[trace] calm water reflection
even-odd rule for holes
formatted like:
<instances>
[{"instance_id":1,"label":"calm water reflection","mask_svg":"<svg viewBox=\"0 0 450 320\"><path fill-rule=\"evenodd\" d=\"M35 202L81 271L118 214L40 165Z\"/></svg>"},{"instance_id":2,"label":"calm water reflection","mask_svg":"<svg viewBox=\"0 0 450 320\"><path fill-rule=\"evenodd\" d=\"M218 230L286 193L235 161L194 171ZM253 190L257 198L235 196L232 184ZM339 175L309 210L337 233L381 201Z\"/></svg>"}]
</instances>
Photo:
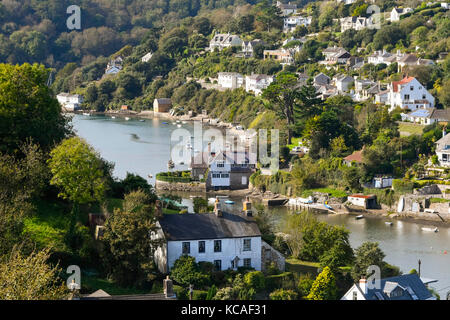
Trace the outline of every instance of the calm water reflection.
<instances>
[{"instance_id":1,"label":"calm water reflection","mask_svg":"<svg viewBox=\"0 0 450 320\"><path fill-rule=\"evenodd\" d=\"M385 260L391 264L399 266L404 273L414 268L418 269L418 259L422 261L421 271L423 277L439 279L439 282L433 286L439 290L439 294L444 298L447 291L450 291L450 228L439 227L439 233L425 232L420 229L422 225L409 222L394 221L393 226L385 225L385 220L376 218L368 218L357 220L352 217L340 215L317 215L319 219L334 225L345 225L351 232L350 239L351 245L355 248L365 241L375 241L379 243L386 255ZM178 127L169 122L164 124L165 120L147 120L143 122L136 120L113 119L101 116L86 116L76 115L73 120L74 128L80 136L86 139L106 159L115 163L114 175L123 179L128 171L135 173L147 178L148 174L155 176L157 172L166 171L170 152L170 133ZM288 212L285 207L270 209L275 223L280 224ZM223 205L231 211L240 211L242 207L242 198L233 198L235 205ZM183 204L188 206L192 213L192 203L191 194L181 193ZM183 124L183 127L193 132L192 124ZM186 165L182 166L178 165L176 169L182 170L187 169ZM150 182L155 182L153 177Z\"/></svg>"}]
</instances>

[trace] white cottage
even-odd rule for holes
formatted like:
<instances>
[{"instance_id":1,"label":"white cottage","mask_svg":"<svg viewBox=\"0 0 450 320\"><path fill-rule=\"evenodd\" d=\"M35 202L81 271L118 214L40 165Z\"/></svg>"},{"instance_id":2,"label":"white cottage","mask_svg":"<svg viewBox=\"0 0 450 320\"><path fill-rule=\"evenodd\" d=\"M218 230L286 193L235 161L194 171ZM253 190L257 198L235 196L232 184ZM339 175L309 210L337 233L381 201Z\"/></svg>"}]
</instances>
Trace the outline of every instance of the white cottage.
<instances>
[{"instance_id":1,"label":"white cottage","mask_svg":"<svg viewBox=\"0 0 450 320\"><path fill-rule=\"evenodd\" d=\"M62 92L56 96L58 101L64 110L69 111L74 111L78 109L80 109L81 105L84 101L83 96L76 94L73 95L69 93L66 93Z\"/></svg>"},{"instance_id":2,"label":"white cottage","mask_svg":"<svg viewBox=\"0 0 450 320\"><path fill-rule=\"evenodd\" d=\"M252 92L256 95L260 95L264 89L266 89L274 80L274 76L267 75L263 74L253 74L249 76L246 76L245 81L246 91L248 92Z\"/></svg>"},{"instance_id":3,"label":"white cottage","mask_svg":"<svg viewBox=\"0 0 450 320\"><path fill-rule=\"evenodd\" d=\"M212 51L217 48L220 51L226 48L234 46L242 46L242 41L239 36L230 34L231 33L226 33L228 34L215 34L210 43L209 49Z\"/></svg>"},{"instance_id":4,"label":"white cottage","mask_svg":"<svg viewBox=\"0 0 450 320\"><path fill-rule=\"evenodd\" d=\"M234 72L221 72L219 73L218 74L218 84L223 88L235 89L238 88L242 87L244 84L244 78L242 74Z\"/></svg>"},{"instance_id":5,"label":"white cottage","mask_svg":"<svg viewBox=\"0 0 450 320\"><path fill-rule=\"evenodd\" d=\"M157 224L159 230L151 235L152 239L160 239L164 243L155 251L155 261L160 272L169 273L176 260L183 255L193 256L197 262L203 261L213 263L216 270L236 269L240 267L247 267L261 270L261 258L262 246L261 233L256 223L253 219L250 207L244 208L243 214L233 214L222 211L218 202L216 200L214 213L204 214L191 214L165 215Z\"/></svg>"},{"instance_id":6,"label":"white cottage","mask_svg":"<svg viewBox=\"0 0 450 320\"><path fill-rule=\"evenodd\" d=\"M406 77L400 81L392 82L389 87L388 99L386 103L390 105L389 111L393 110L397 107L404 109L415 110L421 108L434 108L435 99L417 79L413 77Z\"/></svg>"},{"instance_id":7,"label":"white cottage","mask_svg":"<svg viewBox=\"0 0 450 320\"><path fill-rule=\"evenodd\" d=\"M439 162L441 166L450 167L450 135L445 133L447 132L444 129L443 133L443 137L436 142L436 148L435 152L438 157Z\"/></svg>"}]
</instances>

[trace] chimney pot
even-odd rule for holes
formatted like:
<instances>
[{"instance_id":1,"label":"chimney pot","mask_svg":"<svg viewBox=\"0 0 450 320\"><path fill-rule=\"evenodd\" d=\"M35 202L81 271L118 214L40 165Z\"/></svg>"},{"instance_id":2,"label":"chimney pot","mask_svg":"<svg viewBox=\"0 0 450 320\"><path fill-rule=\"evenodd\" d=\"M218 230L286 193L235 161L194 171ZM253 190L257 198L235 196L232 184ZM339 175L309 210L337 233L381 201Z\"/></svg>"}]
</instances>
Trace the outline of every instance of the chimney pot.
<instances>
[{"instance_id":1,"label":"chimney pot","mask_svg":"<svg viewBox=\"0 0 450 320\"><path fill-rule=\"evenodd\" d=\"M368 287L367 283L368 283L367 279L363 277L363 278L360 279L359 284L360 287L364 294L367 294L368 292Z\"/></svg>"},{"instance_id":2,"label":"chimney pot","mask_svg":"<svg viewBox=\"0 0 450 320\"><path fill-rule=\"evenodd\" d=\"M216 199L214 206L214 214L218 217L222 217L222 212L219 199L217 196Z\"/></svg>"}]
</instances>

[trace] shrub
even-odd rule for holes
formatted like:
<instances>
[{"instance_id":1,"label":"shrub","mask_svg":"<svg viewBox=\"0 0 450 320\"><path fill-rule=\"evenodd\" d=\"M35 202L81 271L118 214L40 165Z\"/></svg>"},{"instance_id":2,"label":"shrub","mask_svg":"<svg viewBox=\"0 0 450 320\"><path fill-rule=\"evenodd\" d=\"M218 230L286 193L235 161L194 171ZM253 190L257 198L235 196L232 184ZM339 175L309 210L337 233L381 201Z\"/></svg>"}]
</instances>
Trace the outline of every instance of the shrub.
<instances>
[{"instance_id":1,"label":"shrub","mask_svg":"<svg viewBox=\"0 0 450 320\"><path fill-rule=\"evenodd\" d=\"M270 299L273 300L296 300L298 295L297 294L295 291L291 290L278 289L276 290L270 294Z\"/></svg>"},{"instance_id":2,"label":"shrub","mask_svg":"<svg viewBox=\"0 0 450 320\"><path fill-rule=\"evenodd\" d=\"M193 295L193 300L206 300L208 292L209 291L198 290L194 290Z\"/></svg>"},{"instance_id":3,"label":"shrub","mask_svg":"<svg viewBox=\"0 0 450 320\"><path fill-rule=\"evenodd\" d=\"M283 287L282 286L284 281L292 279L292 273L290 272L285 272L277 275L273 275L266 277L266 288L271 291L277 288Z\"/></svg>"},{"instance_id":4,"label":"shrub","mask_svg":"<svg viewBox=\"0 0 450 320\"><path fill-rule=\"evenodd\" d=\"M395 192L402 193L412 193L414 186L414 182L404 179L394 179L393 182L393 190L394 188Z\"/></svg>"},{"instance_id":5,"label":"shrub","mask_svg":"<svg viewBox=\"0 0 450 320\"><path fill-rule=\"evenodd\" d=\"M244 277L244 281L247 286L254 289L257 291L261 290L265 288L265 279L264 274L260 271L254 271L247 273Z\"/></svg>"}]
</instances>

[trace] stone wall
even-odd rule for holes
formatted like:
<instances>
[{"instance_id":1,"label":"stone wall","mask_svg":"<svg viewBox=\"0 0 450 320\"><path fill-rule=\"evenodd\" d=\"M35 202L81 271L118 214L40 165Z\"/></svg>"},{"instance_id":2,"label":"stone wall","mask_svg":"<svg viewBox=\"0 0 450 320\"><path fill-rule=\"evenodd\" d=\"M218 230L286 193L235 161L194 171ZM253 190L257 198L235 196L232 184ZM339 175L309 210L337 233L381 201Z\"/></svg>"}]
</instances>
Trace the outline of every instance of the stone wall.
<instances>
[{"instance_id":1,"label":"stone wall","mask_svg":"<svg viewBox=\"0 0 450 320\"><path fill-rule=\"evenodd\" d=\"M266 271L267 266L271 263L274 262L279 270L284 272L285 270L285 259L283 255L278 251L265 242L266 241L261 240L261 268L263 272Z\"/></svg>"},{"instance_id":2,"label":"stone wall","mask_svg":"<svg viewBox=\"0 0 450 320\"><path fill-rule=\"evenodd\" d=\"M205 192L206 190L206 184L201 182L191 182L187 183L175 182L168 182L157 180L156 179L155 187L157 190L172 191L198 192Z\"/></svg>"}]
</instances>

